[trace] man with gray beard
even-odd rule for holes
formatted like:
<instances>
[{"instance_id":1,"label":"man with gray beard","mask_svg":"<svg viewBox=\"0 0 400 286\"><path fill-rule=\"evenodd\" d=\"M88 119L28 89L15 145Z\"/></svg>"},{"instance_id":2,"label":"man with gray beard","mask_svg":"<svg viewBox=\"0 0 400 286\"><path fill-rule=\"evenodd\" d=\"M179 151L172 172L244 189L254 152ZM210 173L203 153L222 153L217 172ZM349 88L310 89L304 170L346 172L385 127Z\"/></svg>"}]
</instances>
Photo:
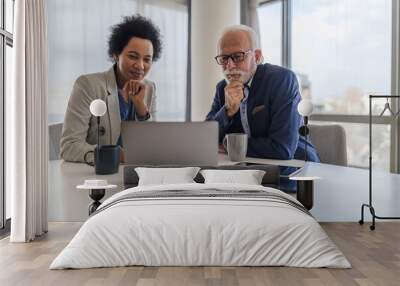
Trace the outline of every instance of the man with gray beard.
<instances>
[{"instance_id":1,"label":"man with gray beard","mask_svg":"<svg viewBox=\"0 0 400 286\"><path fill-rule=\"evenodd\" d=\"M308 144L307 151L307 160L319 162L319 158L313 145L298 134L298 130L302 123L302 119L297 110L297 105L301 99L297 79L293 72L282 67L266 63L262 65L263 57L255 31L246 25L239 25L226 28L218 43L218 54L215 58L217 63L221 65L225 80L220 81L216 87L216 92L211 109L205 120L216 120L219 124L219 141L221 142L226 134L233 133L246 133L248 137L248 147L247 156L252 157L288 160L289 159L304 159L305 145Z\"/></svg>"}]
</instances>

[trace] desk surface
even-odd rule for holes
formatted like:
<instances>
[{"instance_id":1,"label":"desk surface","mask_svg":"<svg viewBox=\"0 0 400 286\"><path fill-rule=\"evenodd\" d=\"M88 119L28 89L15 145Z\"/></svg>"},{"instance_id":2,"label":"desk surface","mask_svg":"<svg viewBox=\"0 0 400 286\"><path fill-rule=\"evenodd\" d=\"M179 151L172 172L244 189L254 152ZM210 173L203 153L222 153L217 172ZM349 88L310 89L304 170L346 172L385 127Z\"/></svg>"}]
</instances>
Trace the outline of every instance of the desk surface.
<instances>
[{"instance_id":1,"label":"desk surface","mask_svg":"<svg viewBox=\"0 0 400 286\"><path fill-rule=\"evenodd\" d=\"M322 178L315 182L314 206L311 212L318 221L356 221L360 220L361 204L368 202L368 170L317 163L307 162L302 171L295 176L317 176ZM80 163L73 163L58 160L49 162L49 221L84 221L87 217L87 207L91 201L86 191L76 190L75 186L82 183L85 179L94 178L106 179L111 184L119 185L117 189L106 191L106 198L115 193L122 190L122 176L123 164L118 173L111 175L95 175L93 167ZM400 216L400 175L387 173L375 172L373 178L373 201L377 214L381 216ZM287 166L303 166L305 162L297 160L287 160L289 161L249 158L246 162ZM235 164L224 155L220 154L219 165ZM365 219L370 220L369 212Z\"/></svg>"},{"instance_id":2,"label":"desk surface","mask_svg":"<svg viewBox=\"0 0 400 286\"><path fill-rule=\"evenodd\" d=\"M262 164L266 164L282 166L300 167L304 167L305 162L300 160L284 160L264 159L247 157L245 161L245 162ZM224 154L219 154L219 158L218 163L220 165L230 165L235 164L238 162L233 162L229 160L228 156Z\"/></svg>"}]
</instances>

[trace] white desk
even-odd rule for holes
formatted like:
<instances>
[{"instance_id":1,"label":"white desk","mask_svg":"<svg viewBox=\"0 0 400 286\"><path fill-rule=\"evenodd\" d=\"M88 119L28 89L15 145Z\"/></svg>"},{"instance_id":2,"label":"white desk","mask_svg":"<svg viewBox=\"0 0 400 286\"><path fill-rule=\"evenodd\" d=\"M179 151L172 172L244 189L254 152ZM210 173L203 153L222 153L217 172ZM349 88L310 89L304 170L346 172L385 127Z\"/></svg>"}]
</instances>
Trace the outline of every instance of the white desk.
<instances>
[{"instance_id":1,"label":"white desk","mask_svg":"<svg viewBox=\"0 0 400 286\"><path fill-rule=\"evenodd\" d=\"M368 203L368 170L308 162L302 172L297 176L317 176L323 179L315 181L314 206L311 212L319 221L359 221L362 203ZM87 207L91 202L87 192L75 190L76 185L80 184L87 178L98 178L107 179L109 183L119 185L117 189L106 191L106 198L122 189L123 180L122 175L123 165L120 166L119 173L111 175L95 175L93 167L80 163L70 163L59 160L49 162L49 221L83 221L88 217ZM375 172L373 180L374 184L373 195L375 210L379 216L400 216L400 175ZM304 166L304 161L292 160L287 161L249 158L247 162L288 166ZM219 165L235 164L228 160L226 156L220 154ZM365 218L367 222L370 218L369 211Z\"/></svg>"},{"instance_id":2,"label":"white desk","mask_svg":"<svg viewBox=\"0 0 400 286\"><path fill-rule=\"evenodd\" d=\"M50 221L84 221L88 216L88 205L92 202L88 194L89 190L77 190L75 186L82 184L85 179L96 178L106 179L109 184L114 184L118 186L116 189L108 190L106 192L105 198L122 190L123 175L122 177L123 167L120 165L119 173L111 175L95 175L94 168L84 163L75 163L65 162L62 160L49 161L48 217Z\"/></svg>"},{"instance_id":3,"label":"white desk","mask_svg":"<svg viewBox=\"0 0 400 286\"><path fill-rule=\"evenodd\" d=\"M303 167L305 162L300 160L284 160L266 159L252 158L248 157L245 162L264 164L276 165L281 166ZM220 165L228 165L237 164L237 162L233 162L229 160L228 156L224 154L219 154L219 158L218 163Z\"/></svg>"},{"instance_id":4,"label":"white desk","mask_svg":"<svg viewBox=\"0 0 400 286\"><path fill-rule=\"evenodd\" d=\"M361 203L368 203L368 195L369 191L368 186L368 170L363 169L308 162L299 176L317 176L322 178L315 181L314 190L314 206L311 212L319 221L359 221L361 214ZM374 171L373 174L373 203L377 215L382 216L400 216L400 175ZM368 209L366 209L366 221L370 221L371 217Z\"/></svg>"}]
</instances>

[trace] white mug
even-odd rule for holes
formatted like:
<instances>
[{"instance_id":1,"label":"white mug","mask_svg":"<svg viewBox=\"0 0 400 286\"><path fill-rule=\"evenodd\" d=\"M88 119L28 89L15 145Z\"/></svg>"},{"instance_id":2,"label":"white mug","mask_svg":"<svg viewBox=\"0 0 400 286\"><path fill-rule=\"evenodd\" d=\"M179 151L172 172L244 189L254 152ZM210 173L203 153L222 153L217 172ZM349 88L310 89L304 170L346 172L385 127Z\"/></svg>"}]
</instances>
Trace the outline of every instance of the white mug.
<instances>
[{"instance_id":1,"label":"white mug","mask_svg":"<svg viewBox=\"0 0 400 286\"><path fill-rule=\"evenodd\" d=\"M232 133L226 135L223 141L224 149L228 152L228 156L231 161L239 162L244 161L245 161L247 153L248 138L247 134L243 133Z\"/></svg>"}]
</instances>

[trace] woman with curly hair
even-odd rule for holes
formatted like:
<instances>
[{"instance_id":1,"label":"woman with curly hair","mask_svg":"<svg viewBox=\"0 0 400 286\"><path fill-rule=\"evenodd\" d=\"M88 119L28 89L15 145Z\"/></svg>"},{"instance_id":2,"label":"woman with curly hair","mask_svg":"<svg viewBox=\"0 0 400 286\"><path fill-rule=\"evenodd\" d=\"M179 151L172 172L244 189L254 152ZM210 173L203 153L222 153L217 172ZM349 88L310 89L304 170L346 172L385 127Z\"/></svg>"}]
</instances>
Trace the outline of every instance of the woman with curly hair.
<instances>
[{"instance_id":1,"label":"woman with curly hair","mask_svg":"<svg viewBox=\"0 0 400 286\"><path fill-rule=\"evenodd\" d=\"M108 55L113 62L113 66L108 71L80 76L75 82L66 112L60 144L61 148L61 157L67 161L84 162L85 154L95 149L97 141L97 119L91 115L89 108L91 102L96 99L103 99L107 105L107 113L100 120L100 144L121 144L120 131L121 121L134 120L139 121L154 120L156 116L156 107L155 84L145 78L151 68L153 62L159 59L161 52L161 43L159 29L148 19L139 15L124 17L122 22L112 27L108 43Z\"/></svg>"}]
</instances>

